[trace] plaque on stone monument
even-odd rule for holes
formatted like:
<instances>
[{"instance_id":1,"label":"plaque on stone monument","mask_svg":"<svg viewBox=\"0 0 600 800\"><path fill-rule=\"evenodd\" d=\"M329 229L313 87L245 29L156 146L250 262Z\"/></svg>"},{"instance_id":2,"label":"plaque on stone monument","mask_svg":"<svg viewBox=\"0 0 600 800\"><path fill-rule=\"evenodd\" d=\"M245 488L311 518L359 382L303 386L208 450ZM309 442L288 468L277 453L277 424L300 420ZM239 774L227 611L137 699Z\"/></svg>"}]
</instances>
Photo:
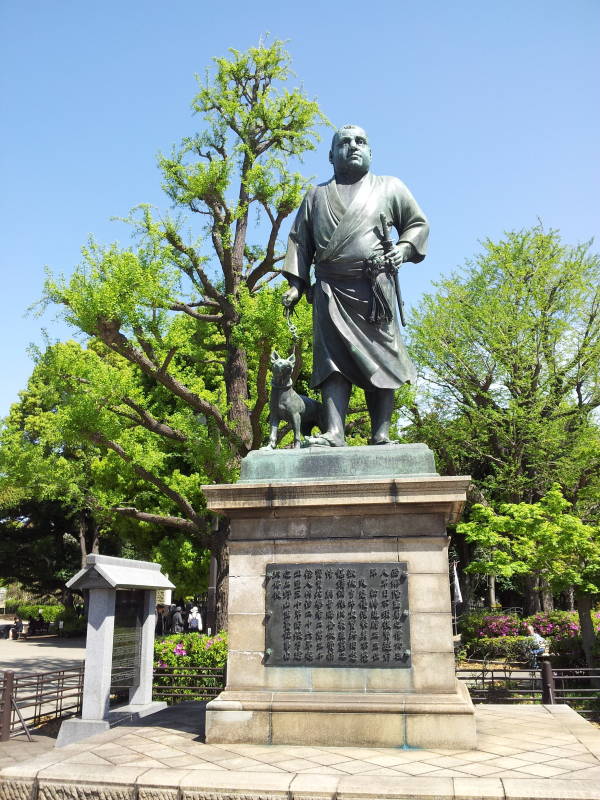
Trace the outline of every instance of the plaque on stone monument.
<instances>
[{"instance_id":1,"label":"plaque on stone monument","mask_svg":"<svg viewBox=\"0 0 600 800\"><path fill-rule=\"evenodd\" d=\"M268 564L266 571L266 627L265 666L275 666L392 668L411 667L407 567L407 563L328 563Z\"/></svg>"},{"instance_id":2,"label":"plaque on stone monument","mask_svg":"<svg viewBox=\"0 0 600 800\"><path fill-rule=\"evenodd\" d=\"M144 604L144 590L118 590L116 594L112 660L111 689L131 688L139 685L142 626L142 620Z\"/></svg>"}]
</instances>

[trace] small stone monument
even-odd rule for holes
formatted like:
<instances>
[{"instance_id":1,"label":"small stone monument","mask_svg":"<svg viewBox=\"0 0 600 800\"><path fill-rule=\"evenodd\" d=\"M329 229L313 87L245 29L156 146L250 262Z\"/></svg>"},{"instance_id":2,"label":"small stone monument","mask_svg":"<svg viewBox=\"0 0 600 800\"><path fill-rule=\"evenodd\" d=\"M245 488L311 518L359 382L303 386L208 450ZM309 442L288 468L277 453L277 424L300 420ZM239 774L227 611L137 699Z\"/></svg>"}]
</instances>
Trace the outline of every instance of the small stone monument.
<instances>
[{"instance_id":1,"label":"small stone monument","mask_svg":"<svg viewBox=\"0 0 600 800\"><path fill-rule=\"evenodd\" d=\"M473 748L476 741L474 710L467 689L455 677L448 568L446 525L459 519L470 478L437 475L432 452L424 444L253 451L243 461L239 483L203 487L209 509L231 517L229 588L229 652L226 690L206 706L206 743L239 743Z\"/></svg>"},{"instance_id":2,"label":"small stone monument","mask_svg":"<svg viewBox=\"0 0 600 800\"><path fill-rule=\"evenodd\" d=\"M143 717L163 709L167 703L152 701L153 654L155 619L156 590L173 589L173 584L161 573L159 564L93 554L88 556L86 566L67 582L67 588L88 591L88 617L82 711L81 718L68 719L62 724L56 744L61 747L104 731L122 719ZM109 711L110 691L129 689L129 703Z\"/></svg>"}]
</instances>

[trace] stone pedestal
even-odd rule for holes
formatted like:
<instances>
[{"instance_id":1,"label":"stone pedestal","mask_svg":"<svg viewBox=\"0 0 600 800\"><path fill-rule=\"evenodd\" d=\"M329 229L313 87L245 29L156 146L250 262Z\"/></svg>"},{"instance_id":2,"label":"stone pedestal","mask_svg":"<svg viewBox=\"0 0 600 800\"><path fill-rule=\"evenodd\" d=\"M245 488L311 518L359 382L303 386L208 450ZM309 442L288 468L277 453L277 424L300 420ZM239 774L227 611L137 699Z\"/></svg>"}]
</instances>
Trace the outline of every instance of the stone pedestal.
<instances>
[{"instance_id":1,"label":"stone pedestal","mask_svg":"<svg viewBox=\"0 0 600 800\"><path fill-rule=\"evenodd\" d=\"M431 452L423 445L410 445L262 452L253 452L244 460L239 484L205 486L208 508L231 517L229 597L229 653L226 690L207 705L206 740L210 743L241 742L282 744L349 745L470 748L475 746L474 710L467 691L455 678L448 569L446 524L459 518L470 478L437 476ZM388 564L399 564L407 581L410 641L406 662L397 666L271 666L265 642L267 565Z\"/></svg>"}]
</instances>

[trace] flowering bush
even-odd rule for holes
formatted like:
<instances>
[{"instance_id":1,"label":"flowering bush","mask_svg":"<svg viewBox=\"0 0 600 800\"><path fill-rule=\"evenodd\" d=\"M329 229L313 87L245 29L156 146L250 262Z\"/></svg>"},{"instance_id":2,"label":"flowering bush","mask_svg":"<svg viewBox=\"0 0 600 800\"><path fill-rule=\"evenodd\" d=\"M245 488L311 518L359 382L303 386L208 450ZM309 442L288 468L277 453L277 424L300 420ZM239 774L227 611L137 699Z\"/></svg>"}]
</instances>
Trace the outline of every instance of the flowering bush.
<instances>
[{"instance_id":1,"label":"flowering bush","mask_svg":"<svg viewBox=\"0 0 600 800\"><path fill-rule=\"evenodd\" d=\"M541 612L527 618L526 622L532 624L536 632L545 637L556 639L564 639L576 637L580 632L580 627L577 612L555 611L553 612ZM600 624L600 618L596 621L596 629Z\"/></svg>"},{"instance_id":2,"label":"flowering bush","mask_svg":"<svg viewBox=\"0 0 600 800\"><path fill-rule=\"evenodd\" d=\"M155 641L154 652L155 666L159 668L170 667L185 668L218 667L225 667L227 659L227 632L221 632L214 636L201 635L194 633L169 635L163 639Z\"/></svg>"},{"instance_id":3,"label":"flowering bush","mask_svg":"<svg viewBox=\"0 0 600 800\"><path fill-rule=\"evenodd\" d=\"M506 636L513 637L521 635L526 635L527 631L524 622L514 615L508 614L495 614L484 616L478 629L476 634L477 638L490 637L502 637Z\"/></svg>"},{"instance_id":4,"label":"flowering bush","mask_svg":"<svg viewBox=\"0 0 600 800\"><path fill-rule=\"evenodd\" d=\"M196 633L175 634L154 642L154 660L155 672L154 679L155 699L165 699L170 703L186 700L205 699L213 695L202 692L202 687L216 687L222 684L220 676L207 674L200 677L203 668L222 668L226 666L228 641L226 632L221 632L214 636L200 635Z\"/></svg>"}]
</instances>

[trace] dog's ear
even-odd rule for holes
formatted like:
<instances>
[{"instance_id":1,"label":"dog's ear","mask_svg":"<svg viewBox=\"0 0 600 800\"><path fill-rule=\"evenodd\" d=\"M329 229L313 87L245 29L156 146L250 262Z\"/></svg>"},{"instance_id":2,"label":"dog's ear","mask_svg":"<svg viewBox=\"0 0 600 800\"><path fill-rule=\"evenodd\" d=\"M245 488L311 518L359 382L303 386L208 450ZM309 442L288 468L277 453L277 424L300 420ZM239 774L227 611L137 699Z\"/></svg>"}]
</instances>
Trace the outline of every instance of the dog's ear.
<instances>
[{"instance_id":1,"label":"dog's ear","mask_svg":"<svg viewBox=\"0 0 600 800\"><path fill-rule=\"evenodd\" d=\"M280 359L280 357L278 353L274 350L271 355L271 362L273 363L278 360Z\"/></svg>"},{"instance_id":2,"label":"dog's ear","mask_svg":"<svg viewBox=\"0 0 600 800\"><path fill-rule=\"evenodd\" d=\"M296 357L295 358L295 353L292 353L289 358L288 360L289 362L292 366L295 365Z\"/></svg>"}]
</instances>

